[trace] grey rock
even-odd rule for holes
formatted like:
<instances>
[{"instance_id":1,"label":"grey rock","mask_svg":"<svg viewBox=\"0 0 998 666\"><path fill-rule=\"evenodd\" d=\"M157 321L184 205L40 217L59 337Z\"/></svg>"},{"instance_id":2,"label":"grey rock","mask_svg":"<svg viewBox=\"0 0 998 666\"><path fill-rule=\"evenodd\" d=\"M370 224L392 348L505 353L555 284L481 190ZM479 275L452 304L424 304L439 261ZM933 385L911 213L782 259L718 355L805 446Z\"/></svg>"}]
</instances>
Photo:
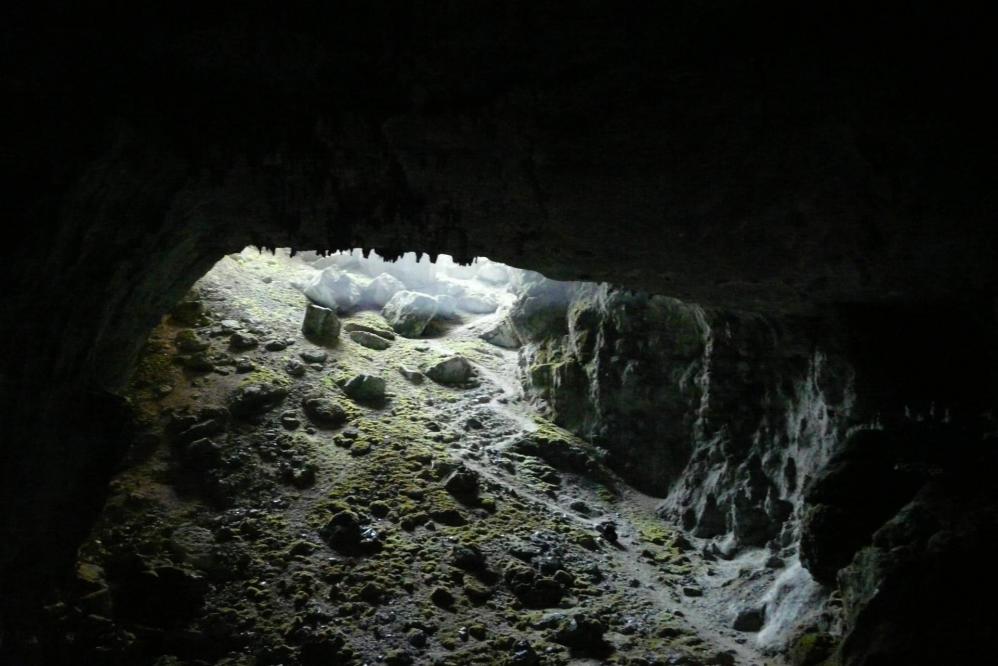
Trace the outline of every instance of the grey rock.
<instances>
[{"instance_id":1,"label":"grey rock","mask_svg":"<svg viewBox=\"0 0 998 666\"><path fill-rule=\"evenodd\" d=\"M329 267L315 274L304 286L303 293L314 303L341 313L346 312L357 306L361 299L361 291L355 280L349 274L345 273L334 267Z\"/></svg>"},{"instance_id":2,"label":"grey rock","mask_svg":"<svg viewBox=\"0 0 998 666\"><path fill-rule=\"evenodd\" d=\"M314 394L305 397L302 402L303 409L308 417L314 422L320 425L329 426L336 426L341 425L347 421L349 417L348 413L338 402L331 398L324 396Z\"/></svg>"},{"instance_id":3,"label":"grey rock","mask_svg":"<svg viewBox=\"0 0 998 666\"><path fill-rule=\"evenodd\" d=\"M296 359L289 359L285 365L285 370L291 377L303 377L306 373L306 366L300 361Z\"/></svg>"},{"instance_id":4,"label":"grey rock","mask_svg":"<svg viewBox=\"0 0 998 666\"><path fill-rule=\"evenodd\" d=\"M439 362L427 369L425 374L433 380L442 384L460 384L469 380L472 375L473 369L470 363L463 356L455 355Z\"/></svg>"},{"instance_id":5,"label":"grey rock","mask_svg":"<svg viewBox=\"0 0 998 666\"><path fill-rule=\"evenodd\" d=\"M332 345L337 342L341 326L339 319L333 310L313 304L307 304L302 330L306 338L318 344Z\"/></svg>"},{"instance_id":6,"label":"grey rock","mask_svg":"<svg viewBox=\"0 0 998 666\"><path fill-rule=\"evenodd\" d=\"M406 337L415 338L423 334L426 328L436 314L438 305L436 299L424 293L408 291L402 291L396 293L383 308L382 314L394 331Z\"/></svg>"},{"instance_id":7,"label":"grey rock","mask_svg":"<svg viewBox=\"0 0 998 666\"><path fill-rule=\"evenodd\" d=\"M481 335L482 339L491 344L508 349L517 349L522 346L522 342L517 335L516 330L511 321L506 317L501 320L494 326Z\"/></svg>"},{"instance_id":8,"label":"grey rock","mask_svg":"<svg viewBox=\"0 0 998 666\"><path fill-rule=\"evenodd\" d=\"M256 337L248 333L237 331L230 336L230 344L234 350L245 350L253 348L258 345L258 341Z\"/></svg>"},{"instance_id":9,"label":"grey rock","mask_svg":"<svg viewBox=\"0 0 998 666\"><path fill-rule=\"evenodd\" d=\"M405 284L400 280L393 276L386 273L382 273L373 279L363 290L362 297L364 302L379 307L384 307L395 294L406 289Z\"/></svg>"},{"instance_id":10,"label":"grey rock","mask_svg":"<svg viewBox=\"0 0 998 666\"><path fill-rule=\"evenodd\" d=\"M454 296L447 294L438 294L435 298L437 302L437 317L444 319L454 319L457 315L457 300Z\"/></svg>"},{"instance_id":11,"label":"grey rock","mask_svg":"<svg viewBox=\"0 0 998 666\"><path fill-rule=\"evenodd\" d=\"M391 330L384 328L357 322L345 322L342 329L349 332L356 331L363 331L383 338L389 341L394 341L397 335Z\"/></svg>"},{"instance_id":12,"label":"grey rock","mask_svg":"<svg viewBox=\"0 0 998 666\"><path fill-rule=\"evenodd\" d=\"M353 399L359 402L377 402L383 400L385 396L385 382L383 378L365 374L360 374L349 380L343 388L344 392Z\"/></svg>"},{"instance_id":13,"label":"grey rock","mask_svg":"<svg viewBox=\"0 0 998 666\"><path fill-rule=\"evenodd\" d=\"M306 350L299 353L300 358L307 363L312 364L321 364L325 363L328 357L328 353L322 350Z\"/></svg>"},{"instance_id":14,"label":"grey rock","mask_svg":"<svg viewBox=\"0 0 998 666\"><path fill-rule=\"evenodd\" d=\"M457 299L457 304L459 308L467 312L475 314L489 314L496 311L498 304L496 300L493 296L486 294L469 293Z\"/></svg>"},{"instance_id":15,"label":"grey rock","mask_svg":"<svg viewBox=\"0 0 998 666\"><path fill-rule=\"evenodd\" d=\"M264 347L268 351L273 351L271 352L281 351L287 348L289 345L288 341L279 339L272 339L265 342Z\"/></svg>"},{"instance_id":16,"label":"grey rock","mask_svg":"<svg viewBox=\"0 0 998 666\"><path fill-rule=\"evenodd\" d=\"M423 384L425 377L425 375L417 370L409 368L403 365L398 368L401 375L414 384Z\"/></svg>"},{"instance_id":17,"label":"grey rock","mask_svg":"<svg viewBox=\"0 0 998 666\"><path fill-rule=\"evenodd\" d=\"M384 350L389 348L391 344L387 339L365 331L355 330L349 332L350 339L359 344L367 348L375 350Z\"/></svg>"}]
</instances>

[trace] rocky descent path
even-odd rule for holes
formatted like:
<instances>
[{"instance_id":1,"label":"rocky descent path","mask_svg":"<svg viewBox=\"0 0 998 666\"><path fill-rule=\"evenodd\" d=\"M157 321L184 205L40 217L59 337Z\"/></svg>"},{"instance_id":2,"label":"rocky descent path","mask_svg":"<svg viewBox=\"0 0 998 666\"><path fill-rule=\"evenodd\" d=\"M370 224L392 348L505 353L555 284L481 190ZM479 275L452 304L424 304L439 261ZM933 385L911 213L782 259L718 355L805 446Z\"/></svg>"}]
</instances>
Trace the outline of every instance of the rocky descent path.
<instances>
[{"instance_id":1,"label":"rocky descent path","mask_svg":"<svg viewBox=\"0 0 998 666\"><path fill-rule=\"evenodd\" d=\"M778 664L759 655L709 599L733 564L704 559L696 543L655 516L654 501L631 490L601 464L599 451L541 418L524 400L516 378L517 354L479 339L496 315L467 315L415 340L391 334L378 312L365 309L343 317L339 344L323 348L300 334L305 298L290 284L310 269L284 256L243 254L224 259L196 285L198 300L182 305L152 334L130 390L139 428L128 464L114 482L102 517L81 550L77 578L51 610L51 650L67 663L120 664L601 664ZM453 355L468 359L473 372L464 382L443 385L425 376L426 369ZM369 332L383 342L352 339L347 328ZM351 381L362 375L385 380L383 397L379 384Z\"/></svg>"}]
</instances>

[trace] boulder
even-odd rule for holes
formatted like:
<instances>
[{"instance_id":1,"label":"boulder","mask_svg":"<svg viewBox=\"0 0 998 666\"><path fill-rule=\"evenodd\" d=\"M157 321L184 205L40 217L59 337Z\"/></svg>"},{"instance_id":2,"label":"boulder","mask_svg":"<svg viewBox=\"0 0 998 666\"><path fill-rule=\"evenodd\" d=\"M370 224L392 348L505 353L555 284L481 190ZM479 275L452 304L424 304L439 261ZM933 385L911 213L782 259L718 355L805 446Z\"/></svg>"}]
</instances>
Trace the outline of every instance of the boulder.
<instances>
[{"instance_id":1,"label":"boulder","mask_svg":"<svg viewBox=\"0 0 998 666\"><path fill-rule=\"evenodd\" d=\"M437 317L443 319L454 319L457 315L457 301L454 296L447 294L440 294L435 297L437 302Z\"/></svg>"},{"instance_id":2,"label":"boulder","mask_svg":"<svg viewBox=\"0 0 998 666\"><path fill-rule=\"evenodd\" d=\"M306 338L318 344L333 344L337 341L341 327L339 319L333 310L313 304L307 304L305 315L302 327L302 331Z\"/></svg>"},{"instance_id":3,"label":"boulder","mask_svg":"<svg viewBox=\"0 0 998 666\"><path fill-rule=\"evenodd\" d=\"M456 355L439 362L427 369L425 374L435 381L442 384L460 384L466 382L472 375L473 369L470 363L463 357Z\"/></svg>"},{"instance_id":4,"label":"boulder","mask_svg":"<svg viewBox=\"0 0 998 666\"><path fill-rule=\"evenodd\" d=\"M509 280L510 275L508 269L501 264L489 261L481 264L476 277L480 280L489 284L496 285L501 285L506 284Z\"/></svg>"},{"instance_id":5,"label":"boulder","mask_svg":"<svg viewBox=\"0 0 998 666\"><path fill-rule=\"evenodd\" d=\"M364 374L360 374L348 381L344 388L344 392L353 399L359 402L377 402L383 400L385 396L385 382L383 378Z\"/></svg>"},{"instance_id":6,"label":"boulder","mask_svg":"<svg viewBox=\"0 0 998 666\"><path fill-rule=\"evenodd\" d=\"M392 345L389 341L382 337L366 331L355 330L349 332L349 337L355 342L367 348L375 350L383 350L387 349Z\"/></svg>"},{"instance_id":7,"label":"boulder","mask_svg":"<svg viewBox=\"0 0 998 666\"><path fill-rule=\"evenodd\" d=\"M460 297L457 301L458 307L467 312L474 314L489 314L496 311L498 307L498 303L494 297L488 294L474 293L470 293Z\"/></svg>"},{"instance_id":8,"label":"boulder","mask_svg":"<svg viewBox=\"0 0 998 666\"><path fill-rule=\"evenodd\" d=\"M348 420L348 414L344 408L337 402L330 398L319 395L311 395L305 397L301 403L305 412L312 421L320 425L331 426L337 426L342 424Z\"/></svg>"},{"instance_id":9,"label":"boulder","mask_svg":"<svg viewBox=\"0 0 998 666\"><path fill-rule=\"evenodd\" d=\"M406 337L416 338L422 335L427 326L437 313L438 304L436 299L424 293L408 291L400 291L393 296L382 310L382 314L394 331Z\"/></svg>"},{"instance_id":10,"label":"boulder","mask_svg":"<svg viewBox=\"0 0 998 666\"><path fill-rule=\"evenodd\" d=\"M379 307L384 307L395 294L406 289L405 285L398 279L393 276L386 273L382 273L373 279L363 290L362 297L364 303L373 305Z\"/></svg>"},{"instance_id":11,"label":"boulder","mask_svg":"<svg viewBox=\"0 0 998 666\"><path fill-rule=\"evenodd\" d=\"M491 328L483 333L480 337L491 344L508 349L518 349L522 344L511 321L508 317L505 317Z\"/></svg>"},{"instance_id":12,"label":"boulder","mask_svg":"<svg viewBox=\"0 0 998 666\"><path fill-rule=\"evenodd\" d=\"M355 280L348 274L333 267L328 267L315 275L303 285L303 294L315 303L342 313L350 310L357 306L361 299L361 291Z\"/></svg>"}]
</instances>

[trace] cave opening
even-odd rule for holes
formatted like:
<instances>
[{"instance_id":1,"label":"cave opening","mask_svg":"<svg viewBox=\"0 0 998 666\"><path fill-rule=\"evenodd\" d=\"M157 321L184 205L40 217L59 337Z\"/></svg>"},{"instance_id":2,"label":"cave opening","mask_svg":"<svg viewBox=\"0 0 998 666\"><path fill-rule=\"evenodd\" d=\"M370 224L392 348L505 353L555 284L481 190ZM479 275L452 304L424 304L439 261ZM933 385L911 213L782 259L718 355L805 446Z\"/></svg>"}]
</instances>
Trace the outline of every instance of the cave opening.
<instances>
[{"instance_id":1,"label":"cave opening","mask_svg":"<svg viewBox=\"0 0 998 666\"><path fill-rule=\"evenodd\" d=\"M160 319L143 345L124 389L127 449L75 559L74 573L50 601L52 616L43 620L43 660L70 663L98 653L102 663L223 663L249 655L260 664L459 659L594 659L661 653L661 636L670 636L669 659L806 662L846 647L836 578L854 595L864 594L862 554L877 528L898 518L927 481L953 466L954 453L940 454L941 441L971 457L979 455L968 421L987 382L938 391L981 347L954 348L950 361L923 365L906 393L895 389L911 351L944 338L937 311L914 313L850 308L819 316L778 316L700 305L607 283L555 280L481 257L462 264L446 254L401 253L389 260L360 249L324 253L250 247L222 256ZM984 340L990 323L963 330L961 340ZM900 343L896 329L913 323L924 330ZM507 644L500 636L519 632L525 639Z\"/></svg>"},{"instance_id":2,"label":"cave opening","mask_svg":"<svg viewBox=\"0 0 998 666\"><path fill-rule=\"evenodd\" d=\"M998 574L990 555L997 540L998 246L995 128L993 35L975 7L916 3L578 3L388 2L319 4L306 13L268 2L194 13L175 3L13 3L0 22L0 82L10 126L0 151L7 254L0 271L0 662L18 665L291 666L303 664L754 664L828 666L991 663ZM468 264L478 255L524 270L491 312L432 318L418 339L397 333L378 308L309 307L301 289L335 293L341 278L310 285L320 261L351 261L348 248L369 248L395 260L411 249ZM467 384L443 385L426 374L454 353L473 369ZM439 312L446 295L416 284L411 321ZM241 252L247 245L348 251L337 255ZM380 274L341 269L363 293ZM451 276L458 283L488 293L485 281ZM204 276L202 296L184 296Z\"/></svg>"}]
</instances>

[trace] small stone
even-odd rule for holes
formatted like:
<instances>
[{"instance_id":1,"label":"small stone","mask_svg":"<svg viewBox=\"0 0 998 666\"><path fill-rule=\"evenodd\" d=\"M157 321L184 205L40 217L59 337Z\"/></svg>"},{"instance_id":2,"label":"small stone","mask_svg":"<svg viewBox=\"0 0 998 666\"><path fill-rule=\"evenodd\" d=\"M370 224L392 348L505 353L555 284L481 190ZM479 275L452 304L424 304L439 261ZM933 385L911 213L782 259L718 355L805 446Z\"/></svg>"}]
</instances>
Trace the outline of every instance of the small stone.
<instances>
[{"instance_id":1,"label":"small stone","mask_svg":"<svg viewBox=\"0 0 998 666\"><path fill-rule=\"evenodd\" d=\"M300 427L301 423L296 413L292 411L287 411L281 414L280 419L282 426L288 430L294 430Z\"/></svg>"},{"instance_id":2,"label":"small stone","mask_svg":"<svg viewBox=\"0 0 998 666\"><path fill-rule=\"evenodd\" d=\"M606 521L597 525L597 530L603 538L611 543L617 543L618 537L615 524L610 521Z\"/></svg>"},{"instance_id":3,"label":"small stone","mask_svg":"<svg viewBox=\"0 0 998 666\"><path fill-rule=\"evenodd\" d=\"M307 370L305 365L296 359L290 359L285 365L285 370L291 377L301 377L305 375Z\"/></svg>"},{"instance_id":4,"label":"small stone","mask_svg":"<svg viewBox=\"0 0 998 666\"><path fill-rule=\"evenodd\" d=\"M683 594L688 597L701 597L703 594L702 590L699 588L691 586L686 586L682 588Z\"/></svg>"},{"instance_id":5,"label":"small stone","mask_svg":"<svg viewBox=\"0 0 998 666\"><path fill-rule=\"evenodd\" d=\"M419 648L425 647L427 644L427 636L424 630L414 628L409 630L406 637L408 643L413 646Z\"/></svg>"},{"instance_id":6,"label":"small stone","mask_svg":"<svg viewBox=\"0 0 998 666\"><path fill-rule=\"evenodd\" d=\"M409 368L403 365L399 367L399 371L402 376L414 384L422 384L425 378L423 374L417 370Z\"/></svg>"},{"instance_id":7,"label":"small stone","mask_svg":"<svg viewBox=\"0 0 998 666\"><path fill-rule=\"evenodd\" d=\"M323 350L306 350L299 353L299 355L304 362L311 364L321 364L325 363L328 357L328 353Z\"/></svg>"},{"instance_id":8,"label":"small stone","mask_svg":"<svg viewBox=\"0 0 998 666\"><path fill-rule=\"evenodd\" d=\"M256 368L255 364L249 359L245 357L240 357L235 360L235 369L237 373L243 374L251 372Z\"/></svg>"},{"instance_id":9,"label":"small stone","mask_svg":"<svg viewBox=\"0 0 998 666\"><path fill-rule=\"evenodd\" d=\"M452 547L451 560L456 567L469 571L480 571L485 569L486 560L485 556L479 547L475 545L470 545L460 544Z\"/></svg>"},{"instance_id":10,"label":"small stone","mask_svg":"<svg viewBox=\"0 0 998 666\"><path fill-rule=\"evenodd\" d=\"M455 600L453 594L448 589L441 587L437 587L431 593L430 598L433 603L439 607L446 609L453 607Z\"/></svg>"},{"instance_id":11,"label":"small stone","mask_svg":"<svg viewBox=\"0 0 998 666\"><path fill-rule=\"evenodd\" d=\"M200 372L209 372L215 369L215 365L207 355L203 352L199 352L188 356L183 357L183 364L185 368Z\"/></svg>"},{"instance_id":12,"label":"small stone","mask_svg":"<svg viewBox=\"0 0 998 666\"><path fill-rule=\"evenodd\" d=\"M350 339L359 344L367 348L375 350L384 350L390 347L391 343L385 339L377 335L364 331L355 331L348 332Z\"/></svg>"},{"instance_id":13,"label":"small stone","mask_svg":"<svg viewBox=\"0 0 998 666\"><path fill-rule=\"evenodd\" d=\"M276 352L277 351L281 351L287 348L289 345L288 341L284 340L276 339L271 339L264 344L264 348L268 351Z\"/></svg>"},{"instance_id":14,"label":"small stone","mask_svg":"<svg viewBox=\"0 0 998 666\"><path fill-rule=\"evenodd\" d=\"M258 341L256 337L245 332L235 331L230 337L230 344L234 350L244 350L253 348L258 345Z\"/></svg>"},{"instance_id":15,"label":"small stone","mask_svg":"<svg viewBox=\"0 0 998 666\"><path fill-rule=\"evenodd\" d=\"M341 425L348 420L348 413L340 404L331 398L314 395L304 397L302 404L303 408L310 419L320 425L327 426L336 426Z\"/></svg>"},{"instance_id":16,"label":"small stone","mask_svg":"<svg viewBox=\"0 0 998 666\"><path fill-rule=\"evenodd\" d=\"M512 666L538 666L540 659L536 652L528 641L524 640L520 640L515 643L508 663Z\"/></svg>"},{"instance_id":17,"label":"small stone","mask_svg":"<svg viewBox=\"0 0 998 666\"><path fill-rule=\"evenodd\" d=\"M371 604L375 604L381 601L385 595L385 591L379 584L372 582L367 582L361 589L359 593L359 598Z\"/></svg>"},{"instance_id":18,"label":"small stone","mask_svg":"<svg viewBox=\"0 0 998 666\"><path fill-rule=\"evenodd\" d=\"M209 343L192 330L186 329L177 333L174 339L175 345L179 351L186 353L192 353L202 351L209 347Z\"/></svg>"}]
</instances>

